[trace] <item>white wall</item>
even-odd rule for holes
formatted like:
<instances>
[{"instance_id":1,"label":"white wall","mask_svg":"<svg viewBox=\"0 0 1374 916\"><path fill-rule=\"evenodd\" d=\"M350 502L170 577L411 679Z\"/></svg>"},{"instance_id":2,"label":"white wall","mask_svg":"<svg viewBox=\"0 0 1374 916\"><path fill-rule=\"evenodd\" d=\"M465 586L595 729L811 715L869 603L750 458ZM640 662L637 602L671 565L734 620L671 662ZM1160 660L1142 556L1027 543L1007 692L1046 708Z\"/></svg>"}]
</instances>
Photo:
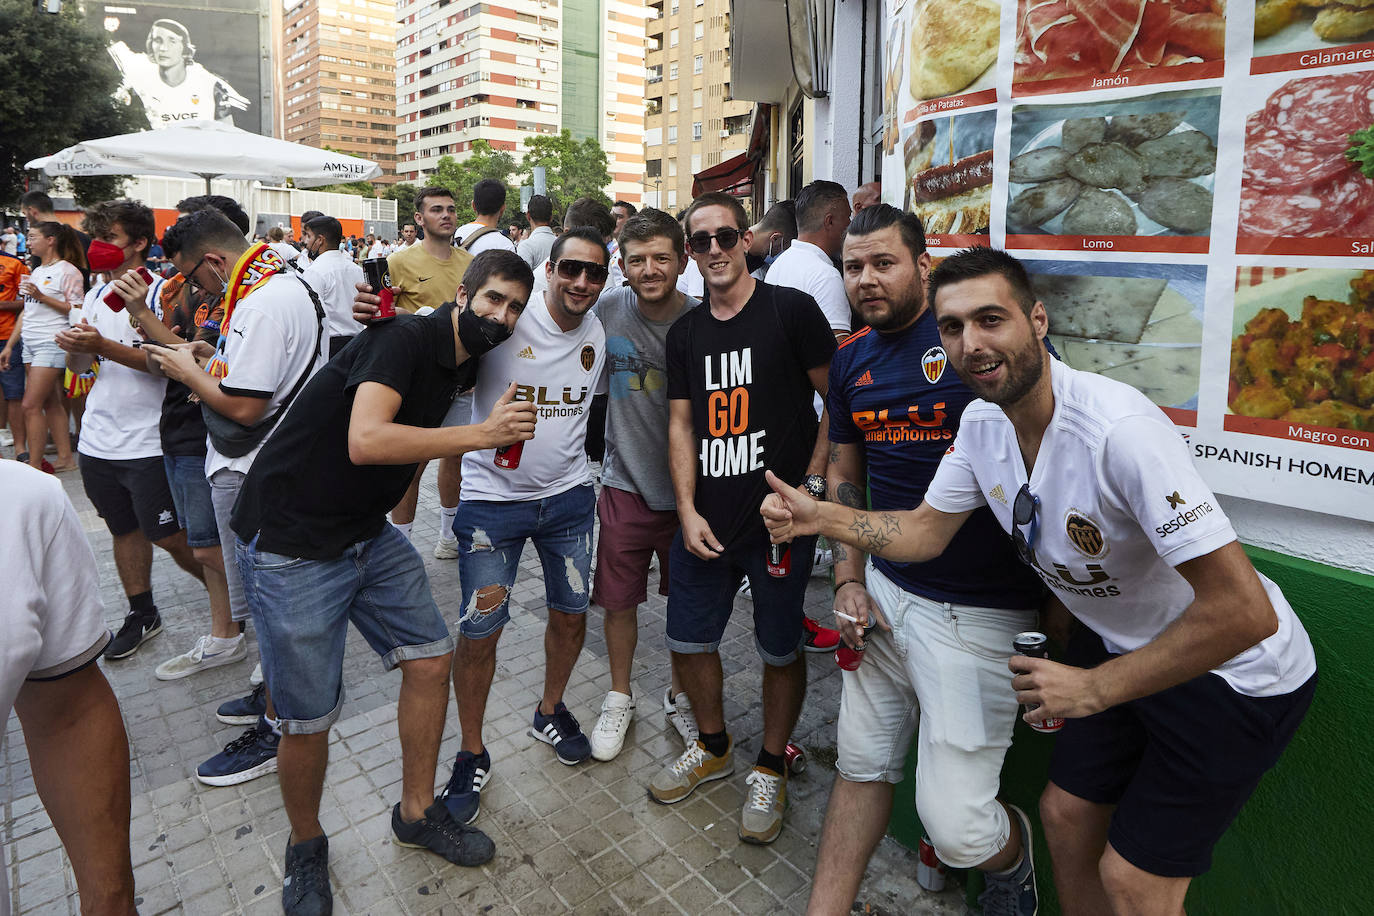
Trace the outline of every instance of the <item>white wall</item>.
<instances>
[{"instance_id":1,"label":"white wall","mask_svg":"<svg viewBox=\"0 0 1374 916\"><path fill-rule=\"evenodd\" d=\"M1219 502L1230 518L1243 543L1327 565L1374 575L1374 522L1340 517L1284 507L1236 497L1218 496Z\"/></svg>"}]
</instances>

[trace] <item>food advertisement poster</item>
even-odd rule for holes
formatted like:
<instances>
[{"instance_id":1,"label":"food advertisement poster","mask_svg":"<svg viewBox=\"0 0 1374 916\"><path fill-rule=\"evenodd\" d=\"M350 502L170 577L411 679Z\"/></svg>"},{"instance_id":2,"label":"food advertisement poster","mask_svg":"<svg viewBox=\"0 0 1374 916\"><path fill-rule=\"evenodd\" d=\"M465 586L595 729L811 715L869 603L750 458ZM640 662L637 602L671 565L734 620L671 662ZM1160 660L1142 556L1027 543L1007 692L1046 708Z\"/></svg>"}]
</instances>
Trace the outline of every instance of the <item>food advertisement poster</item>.
<instances>
[{"instance_id":1,"label":"food advertisement poster","mask_svg":"<svg viewBox=\"0 0 1374 916\"><path fill-rule=\"evenodd\" d=\"M1050 341L1067 364L1134 386L1172 418L1209 483L1221 493L1355 518L1374 518L1374 0L1258 0L891 0L886 16L884 79L884 199L920 215L936 257L973 243L1005 247L1023 259L1050 317Z\"/></svg>"}]
</instances>

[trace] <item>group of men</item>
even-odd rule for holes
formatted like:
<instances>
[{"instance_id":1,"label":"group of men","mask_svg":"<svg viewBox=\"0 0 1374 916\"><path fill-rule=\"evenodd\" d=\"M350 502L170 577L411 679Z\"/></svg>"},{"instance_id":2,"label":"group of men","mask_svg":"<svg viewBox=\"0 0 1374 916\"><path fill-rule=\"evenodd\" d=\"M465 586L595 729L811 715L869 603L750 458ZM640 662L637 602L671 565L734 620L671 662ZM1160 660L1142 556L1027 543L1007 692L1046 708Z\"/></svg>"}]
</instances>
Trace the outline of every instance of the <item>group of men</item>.
<instances>
[{"instance_id":1,"label":"group of men","mask_svg":"<svg viewBox=\"0 0 1374 916\"><path fill-rule=\"evenodd\" d=\"M95 209L87 228L126 259L88 300L85 323L58 336L75 361L97 354L104 364L80 456L88 494L110 528L130 615L104 654L123 658L161 628L146 577L154 543L207 585L213 626L191 652L160 665L158 677L178 677L246 656L242 621L253 620L264 683L216 713L249 729L197 772L208 785L230 785L276 770L290 825L282 900L286 913L329 913L328 841L319 818L331 726L343 708L343 642L349 621L402 681L397 713L403 777L391 820L394 838L468 867L491 860L496 847L477 826L483 789L501 769L483 740L486 708L524 545L532 540L545 575L545 674L528 732L567 766L618 756L643 697L634 683L638 617L656 558L673 671L654 673L655 696L686 748L645 781L652 801L675 805L735 770L719 650L742 581L747 581L762 672L763 729L747 777L737 834L747 843L771 843L783 829L788 772L784 754L806 696L805 651L826 638L802 608L820 534L832 545L838 631L863 661L843 674L836 778L820 844L809 912L847 913L888 821L909 746L917 739L916 808L942 861L986 873L985 913L1031 914L1038 908L1030 818L997 796L1018 705L1028 720L1066 717L1041 810L1065 912L1180 913L1188 882L1303 718L1316 680L1311 644L1278 589L1255 573L1169 422L1134 390L1066 367L1046 351L1046 312L1013 257L975 248L932 266L918 218L819 180L754 224L734 197L706 193L678 219L654 209L617 214L589 199L571 205L556 236L547 198L526 208L535 231L514 251L498 230L506 191L497 181L474 188L475 222L458 228L452 194L428 187L415 196L420 242L388 258L388 292L331 263L342 233L328 216L304 222L309 265L300 273L266 242L252 245L225 199L192 199L161 243L180 276L150 288L133 270L151 243L151 212L127 200ZM409 537L420 473L439 458L440 556L458 559L461 590L453 632ZM592 603L601 607L611 680L590 736L564 700ZM1012 655L1012 639L1038 622L1070 638L1069 665ZM462 740L444 792L432 792L452 680ZM74 626L70 657L37 656L36 670L80 670L96 639ZM607 395L599 495L586 449L594 399ZM1209 507L1186 531L1162 523L1184 504ZM703 300L681 290L689 259L701 278ZM110 290L125 302L127 318L100 302ZM384 291L400 314L376 317Z\"/></svg>"}]
</instances>

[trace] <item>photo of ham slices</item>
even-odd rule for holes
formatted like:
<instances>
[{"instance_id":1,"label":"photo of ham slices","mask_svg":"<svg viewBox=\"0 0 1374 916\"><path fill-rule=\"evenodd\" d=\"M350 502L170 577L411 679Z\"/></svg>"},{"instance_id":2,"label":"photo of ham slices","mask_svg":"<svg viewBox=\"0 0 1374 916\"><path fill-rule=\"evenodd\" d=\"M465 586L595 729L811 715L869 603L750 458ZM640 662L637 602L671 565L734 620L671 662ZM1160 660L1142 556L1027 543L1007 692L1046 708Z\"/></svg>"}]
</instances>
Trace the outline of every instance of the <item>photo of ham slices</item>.
<instances>
[{"instance_id":1,"label":"photo of ham slices","mask_svg":"<svg viewBox=\"0 0 1374 916\"><path fill-rule=\"evenodd\" d=\"M1013 83L1025 83L1056 79L1102 77L1119 72L1222 60L1225 48L1225 0L1019 0Z\"/></svg>"}]
</instances>

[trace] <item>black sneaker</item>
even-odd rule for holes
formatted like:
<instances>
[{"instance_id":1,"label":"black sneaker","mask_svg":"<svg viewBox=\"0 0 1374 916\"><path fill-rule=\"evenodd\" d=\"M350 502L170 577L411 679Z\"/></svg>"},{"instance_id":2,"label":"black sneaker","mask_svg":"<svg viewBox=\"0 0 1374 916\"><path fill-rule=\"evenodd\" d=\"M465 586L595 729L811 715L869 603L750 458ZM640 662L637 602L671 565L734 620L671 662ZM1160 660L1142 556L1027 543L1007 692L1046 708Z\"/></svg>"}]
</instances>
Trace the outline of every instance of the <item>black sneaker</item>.
<instances>
[{"instance_id":1,"label":"black sneaker","mask_svg":"<svg viewBox=\"0 0 1374 916\"><path fill-rule=\"evenodd\" d=\"M575 765L587 759L591 754L590 741L581 730L578 722L561 701L552 715L542 715L537 702L532 727L528 730L531 736L552 746L560 762L566 765Z\"/></svg>"},{"instance_id":2,"label":"black sneaker","mask_svg":"<svg viewBox=\"0 0 1374 916\"><path fill-rule=\"evenodd\" d=\"M328 874L328 836L321 836L287 847L286 854L282 896L282 906L286 916L327 916L332 913L332 894Z\"/></svg>"},{"instance_id":3,"label":"black sneaker","mask_svg":"<svg viewBox=\"0 0 1374 916\"><path fill-rule=\"evenodd\" d=\"M222 752L208 759L197 768L196 775L198 780L207 785L216 786L230 786L240 784L276 771L277 767L277 756L280 739L263 717L256 724L225 746Z\"/></svg>"},{"instance_id":4,"label":"black sneaker","mask_svg":"<svg viewBox=\"0 0 1374 916\"><path fill-rule=\"evenodd\" d=\"M464 825L471 824L476 818L480 809L480 793L490 777L491 765L489 753L485 749L478 755L465 751L460 751L455 760L451 777L441 798L452 819L458 824Z\"/></svg>"},{"instance_id":5,"label":"black sneaker","mask_svg":"<svg viewBox=\"0 0 1374 916\"><path fill-rule=\"evenodd\" d=\"M220 704L215 716L220 722L230 725L253 725L266 712L266 689L264 684L259 684L249 695Z\"/></svg>"},{"instance_id":6,"label":"black sneaker","mask_svg":"<svg viewBox=\"0 0 1374 916\"><path fill-rule=\"evenodd\" d=\"M393 809L392 827L396 843L402 846L427 849L436 853L455 865L474 868L493 859L495 849L493 841L479 829L456 823L443 801L435 801L425 812L424 817L415 822L407 822L403 819L399 802Z\"/></svg>"},{"instance_id":7,"label":"black sneaker","mask_svg":"<svg viewBox=\"0 0 1374 916\"><path fill-rule=\"evenodd\" d=\"M126 617L124 623L104 651L103 656L108 660L122 659L133 655L143 643L160 633L163 628L159 613L155 609L150 617L131 611Z\"/></svg>"}]
</instances>

